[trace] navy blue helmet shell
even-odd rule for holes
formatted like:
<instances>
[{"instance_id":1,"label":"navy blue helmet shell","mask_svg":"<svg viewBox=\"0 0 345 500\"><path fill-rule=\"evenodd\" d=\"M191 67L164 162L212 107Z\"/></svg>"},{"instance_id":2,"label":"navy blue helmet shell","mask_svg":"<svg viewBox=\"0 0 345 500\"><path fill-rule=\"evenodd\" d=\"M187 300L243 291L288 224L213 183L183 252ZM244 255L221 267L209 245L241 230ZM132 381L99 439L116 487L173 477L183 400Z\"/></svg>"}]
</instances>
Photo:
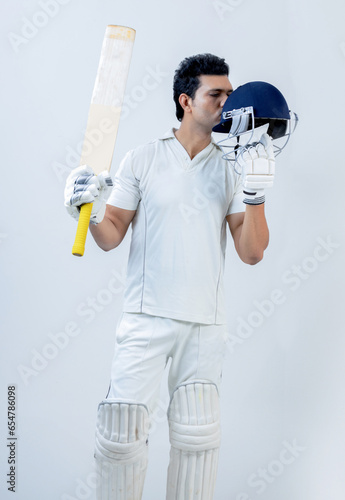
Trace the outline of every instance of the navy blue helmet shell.
<instances>
[{"instance_id":1,"label":"navy blue helmet shell","mask_svg":"<svg viewBox=\"0 0 345 500\"><path fill-rule=\"evenodd\" d=\"M222 111L221 122L213 128L213 132L223 133L227 133L231 132L235 135L239 135L253 128L256 128L268 123L269 125L267 133L274 139L282 137L286 134L291 115L286 100L280 91L272 84L260 81L253 81L240 86L230 94L225 103ZM238 129L235 125L243 111L247 115L246 126L242 121L242 126ZM251 113L245 112L252 107Z\"/></svg>"}]
</instances>

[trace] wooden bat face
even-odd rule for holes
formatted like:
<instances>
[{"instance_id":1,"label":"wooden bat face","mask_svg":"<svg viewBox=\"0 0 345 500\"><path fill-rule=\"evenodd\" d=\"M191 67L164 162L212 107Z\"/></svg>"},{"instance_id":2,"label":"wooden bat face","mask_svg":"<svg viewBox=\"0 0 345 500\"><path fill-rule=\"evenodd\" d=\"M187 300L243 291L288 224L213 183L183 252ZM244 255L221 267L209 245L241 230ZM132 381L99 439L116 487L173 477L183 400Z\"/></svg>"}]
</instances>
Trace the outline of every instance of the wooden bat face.
<instances>
[{"instance_id":1,"label":"wooden bat face","mask_svg":"<svg viewBox=\"0 0 345 500\"><path fill-rule=\"evenodd\" d=\"M106 29L95 83L93 91L81 156L80 165L86 164L91 167L96 175L105 170L110 170L119 123L131 57L136 31L128 27L109 25ZM73 255L80 256L84 255L85 242L89 224L92 204L88 204L81 207L76 237L72 251Z\"/></svg>"},{"instance_id":2,"label":"wooden bat face","mask_svg":"<svg viewBox=\"0 0 345 500\"><path fill-rule=\"evenodd\" d=\"M121 111L135 36L135 30L126 27L109 25L106 29L95 83L93 91L80 162L81 165L86 164L90 166L96 174L110 169L119 123Z\"/></svg>"}]
</instances>

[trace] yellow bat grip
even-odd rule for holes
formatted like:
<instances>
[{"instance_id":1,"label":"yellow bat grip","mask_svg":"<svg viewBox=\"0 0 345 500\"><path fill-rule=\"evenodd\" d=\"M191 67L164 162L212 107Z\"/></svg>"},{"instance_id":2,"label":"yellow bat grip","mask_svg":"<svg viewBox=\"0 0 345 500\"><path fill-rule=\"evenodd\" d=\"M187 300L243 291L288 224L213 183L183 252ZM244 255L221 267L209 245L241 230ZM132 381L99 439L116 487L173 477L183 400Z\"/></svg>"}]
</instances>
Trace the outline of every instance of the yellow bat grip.
<instances>
[{"instance_id":1,"label":"yellow bat grip","mask_svg":"<svg viewBox=\"0 0 345 500\"><path fill-rule=\"evenodd\" d=\"M72 250L72 254L76 256L83 256L85 248L85 243L89 225L92 208L92 203L88 203L81 206L76 235L74 243Z\"/></svg>"}]
</instances>

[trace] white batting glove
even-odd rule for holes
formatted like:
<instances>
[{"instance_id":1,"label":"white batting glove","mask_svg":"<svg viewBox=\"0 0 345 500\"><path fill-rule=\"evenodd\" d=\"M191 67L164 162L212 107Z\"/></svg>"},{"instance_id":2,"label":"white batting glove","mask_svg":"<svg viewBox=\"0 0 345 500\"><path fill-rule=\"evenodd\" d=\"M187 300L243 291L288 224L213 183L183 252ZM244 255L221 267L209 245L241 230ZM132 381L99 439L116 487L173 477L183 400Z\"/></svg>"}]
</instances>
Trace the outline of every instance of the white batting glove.
<instances>
[{"instance_id":1,"label":"white batting glove","mask_svg":"<svg viewBox=\"0 0 345 500\"><path fill-rule=\"evenodd\" d=\"M247 204L257 205L265 202L265 189L273 186L274 175L275 171L275 161L272 140L266 132L261 137L259 142L250 145L244 148L238 156L238 162L242 169L241 175L242 179L243 191L245 195L243 202Z\"/></svg>"},{"instance_id":2,"label":"white batting glove","mask_svg":"<svg viewBox=\"0 0 345 500\"><path fill-rule=\"evenodd\" d=\"M86 165L82 165L71 172L67 178L64 193L64 204L69 214L77 220L79 219L80 205L87 203L93 203L90 221L93 224L97 224L103 220L106 208L106 202L109 196L113 182L107 170L96 176L91 168Z\"/></svg>"}]
</instances>

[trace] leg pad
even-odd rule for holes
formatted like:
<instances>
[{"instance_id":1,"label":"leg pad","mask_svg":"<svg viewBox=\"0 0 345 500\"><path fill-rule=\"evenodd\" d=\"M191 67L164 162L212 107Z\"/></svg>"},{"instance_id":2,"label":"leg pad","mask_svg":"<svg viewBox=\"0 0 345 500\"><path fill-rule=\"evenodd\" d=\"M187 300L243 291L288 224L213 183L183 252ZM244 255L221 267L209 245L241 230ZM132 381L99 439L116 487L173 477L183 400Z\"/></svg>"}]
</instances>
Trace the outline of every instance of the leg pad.
<instances>
[{"instance_id":1,"label":"leg pad","mask_svg":"<svg viewBox=\"0 0 345 500\"><path fill-rule=\"evenodd\" d=\"M147 464L148 413L145 406L132 403L119 402L114 400L105 400L99 405L96 428L95 456L99 478L97 493L97 500L141 500Z\"/></svg>"},{"instance_id":2,"label":"leg pad","mask_svg":"<svg viewBox=\"0 0 345 500\"><path fill-rule=\"evenodd\" d=\"M171 446L170 461L168 472L167 495L167 500L212 500L214 491L217 471L219 446L220 442L220 416L218 391L214 384L199 382L179 386L173 395L168 414Z\"/></svg>"}]
</instances>

